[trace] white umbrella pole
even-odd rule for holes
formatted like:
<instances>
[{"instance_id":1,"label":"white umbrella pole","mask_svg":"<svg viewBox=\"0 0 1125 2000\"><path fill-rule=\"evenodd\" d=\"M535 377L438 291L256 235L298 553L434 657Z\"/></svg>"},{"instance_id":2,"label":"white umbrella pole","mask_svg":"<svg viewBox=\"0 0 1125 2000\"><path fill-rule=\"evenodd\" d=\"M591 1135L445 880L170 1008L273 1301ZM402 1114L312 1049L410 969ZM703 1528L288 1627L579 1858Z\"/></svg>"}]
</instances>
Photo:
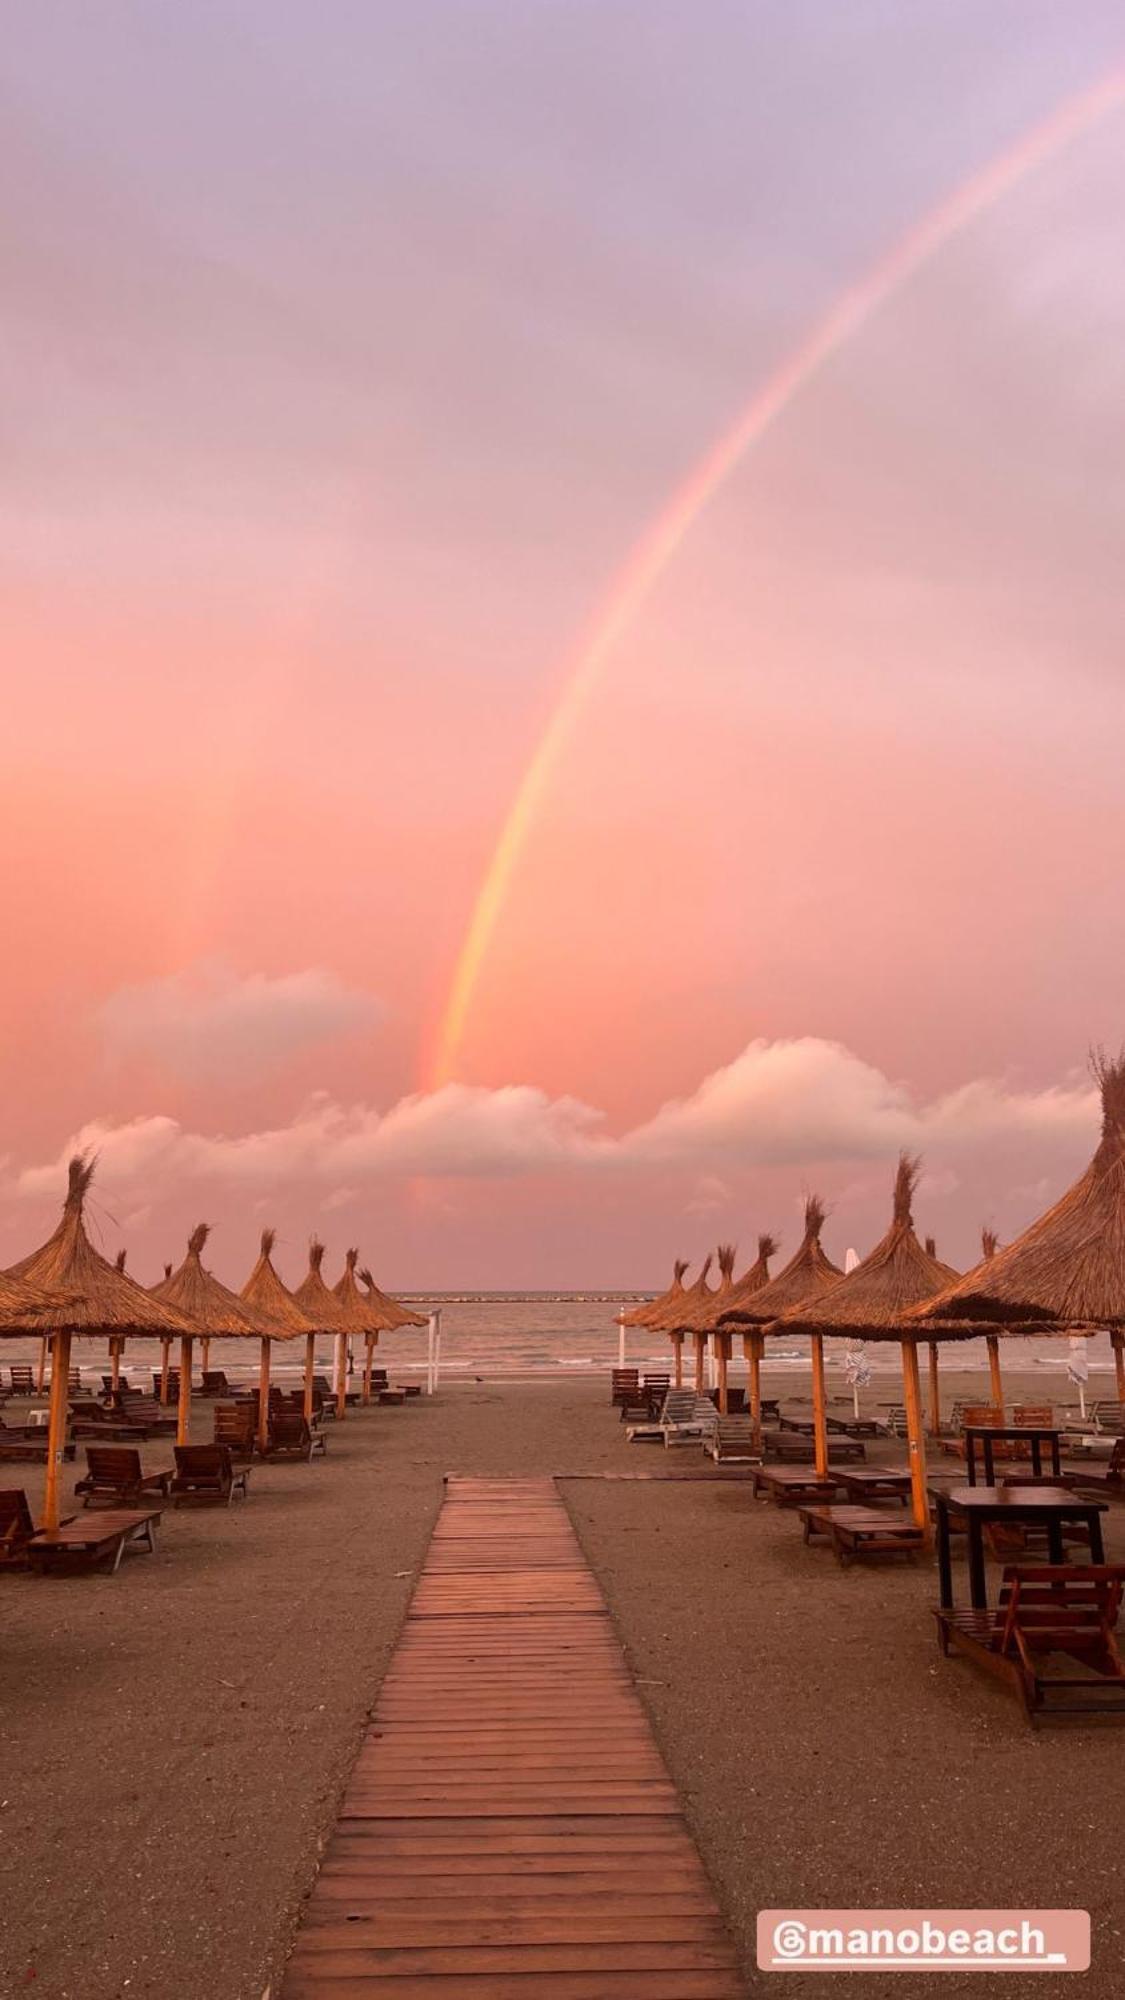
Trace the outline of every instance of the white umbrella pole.
<instances>
[{"instance_id":1,"label":"white umbrella pole","mask_svg":"<svg viewBox=\"0 0 1125 2000\"><path fill-rule=\"evenodd\" d=\"M426 1373L427 1389L427 1396L433 1396L435 1384L434 1377L435 1342L436 1332L436 1313L430 1312L427 1323L427 1369Z\"/></svg>"},{"instance_id":2,"label":"white umbrella pole","mask_svg":"<svg viewBox=\"0 0 1125 2000\"><path fill-rule=\"evenodd\" d=\"M435 1332L434 1371L434 1385L436 1390L440 1380L441 1350L441 1308L434 1312Z\"/></svg>"},{"instance_id":3,"label":"white umbrella pole","mask_svg":"<svg viewBox=\"0 0 1125 2000\"><path fill-rule=\"evenodd\" d=\"M625 1308L622 1304L618 1319L618 1330L619 1334L618 1347L618 1367L623 1370L626 1365L626 1341Z\"/></svg>"}]
</instances>

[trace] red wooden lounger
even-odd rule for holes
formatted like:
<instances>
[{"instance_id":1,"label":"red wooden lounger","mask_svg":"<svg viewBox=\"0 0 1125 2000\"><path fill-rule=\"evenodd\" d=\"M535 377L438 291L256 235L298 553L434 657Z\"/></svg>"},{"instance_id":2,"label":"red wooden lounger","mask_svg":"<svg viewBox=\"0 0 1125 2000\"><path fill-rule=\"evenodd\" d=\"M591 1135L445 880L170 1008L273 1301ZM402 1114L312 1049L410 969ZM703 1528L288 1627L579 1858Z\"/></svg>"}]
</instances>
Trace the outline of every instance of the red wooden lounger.
<instances>
[{"instance_id":1,"label":"red wooden lounger","mask_svg":"<svg viewBox=\"0 0 1125 2000\"><path fill-rule=\"evenodd\" d=\"M1125 1714L1125 1674L1116 1635L1125 1581L1125 1565L1018 1566L1005 1568L998 1610L936 1609L941 1652L955 1648L1011 1681L1021 1696L1029 1721L1036 1723L1043 1715Z\"/></svg>"},{"instance_id":2,"label":"red wooden lounger","mask_svg":"<svg viewBox=\"0 0 1125 2000\"><path fill-rule=\"evenodd\" d=\"M160 1509L148 1510L108 1510L79 1516L54 1530L41 1530L32 1537L26 1548L31 1566L41 1571L70 1568L89 1569L104 1567L111 1573L116 1572L126 1546L138 1546L156 1552L156 1526L161 1517Z\"/></svg>"},{"instance_id":3,"label":"red wooden lounger","mask_svg":"<svg viewBox=\"0 0 1125 2000\"><path fill-rule=\"evenodd\" d=\"M808 1505L832 1501L840 1490L831 1467L826 1477L819 1477L813 1468L804 1469L796 1466L772 1466L763 1464L756 1467L752 1475L754 1494L756 1498L766 1497L781 1505Z\"/></svg>"},{"instance_id":4,"label":"red wooden lounger","mask_svg":"<svg viewBox=\"0 0 1125 2000\"><path fill-rule=\"evenodd\" d=\"M228 1448L234 1461L248 1461L254 1454L256 1431L256 1412L253 1403L215 1405L213 1417L213 1442Z\"/></svg>"},{"instance_id":5,"label":"red wooden lounger","mask_svg":"<svg viewBox=\"0 0 1125 2000\"><path fill-rule=\"evenodd\" d=\"M0 1423L0 1462L46 1463L48 1430L46 1425L10 1427ZM73 1441L68 1441L64 1447L64 1459L73 1460L76 1448Z\"/></svg>"},{"instance_id":6,"label":"red wooden lounger","mask_svg":"<svg viewBox=\"0 0 1125 2000\"><path fill-rule=\"evenodd\" d=\"M315 1454L324 1455L328 1441L322 1433L314 1433L301 1413L277 1409L270 1414L268 1439L263 1455L268 1458L287 1458L308 1461Z\"/></svg>"},{"instance_id":7,"label":"red wooden lounger","mask_svg":"<svg viewBox=\"0 0 1125 2000\"><path fill-rule=\"evenodd\" d=\"M230 1450L225 1444L174 1446L175 1473L170 1482L170 1489L175 1505L198 1503L230 1505L236 1492L248 1498L249 1468L235 1469Z\"/></svg>"},{"instance_id":8,"label":"red wooden lounger","mask_svg":"<svg viewBox=\"0 0 1125 2000\"><path fill-rule=\"evenodd\" d=\"M799 1509L806 1544L818 1535L825 1535L831 1540L839 1562L844 1566L855 1557L871 1554L900 1553L912 1560L916 1552L927 1545L923 1530L901 1517L881 1509L852 1505L814 1504Z\"/></svg>"},{"instance_id":9,"label":"red wooden lounger","mask_svg":"<svg viewBox=\"0 0 1125 2000\"><path fill-rule=\"evenodd\" d=\"M29 1365L12 1364L10 1368L11 1392L15 1397L31 1397L37 1393L33 1368Z\"/></svg>"},{"instance_id":10,"label":"red wooden lounger","mask_svg":"<svg viewBox=\"0 0 1125 2000\"><path fill-rule=\"evenodd\" d=\"M27 1567L27 1547L35 1531L34 1524L25 1493L22 1489L0 1489L0 1568Z\"/></svg>"},{"instance_id":11,"label":"red wooden lounger","mask_svg":"<svg viewBox=\"0 0 1125 2000\"><path fill-rule=\"evenodd\" d=\"M611 1373L611 1404L615 1407L620 1407L627 1403L634 1404L640 1400L640 1371L636 1368L612 1368Z\"/></svg>"},{"instance_id":12,"label":"red wooden lounger","mask_svg":"<svg viewBox=\"0 0 1125 2000\"><path fill-rule=\"evenodd\" d=\"M87 1474L76 1484L75 1495L82 1495L84 1508L100 1501L127 1508L136 1506L154 1494L166 1499L171 1474L167 1469L145 1475L137 1447L115 1445L90 1445L87 1449Z\"/></svg>"}]
</instances>

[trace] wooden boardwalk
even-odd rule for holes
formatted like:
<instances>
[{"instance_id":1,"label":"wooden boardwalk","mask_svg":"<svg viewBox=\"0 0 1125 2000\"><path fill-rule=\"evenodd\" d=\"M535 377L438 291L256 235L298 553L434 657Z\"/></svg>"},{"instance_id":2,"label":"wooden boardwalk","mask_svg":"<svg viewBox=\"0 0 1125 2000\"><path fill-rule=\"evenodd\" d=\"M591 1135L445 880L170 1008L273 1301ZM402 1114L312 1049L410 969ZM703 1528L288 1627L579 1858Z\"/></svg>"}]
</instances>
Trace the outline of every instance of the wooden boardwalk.
<instances>
[{"instance_id":1,"label":"wooden boardwalk","mask_svg":"<svg viewBox=\"0 0 1125 2000\"><path fill-rule=\"evenodd\" d=\"M605 1604L551 1479L458 1479L449 1483L424 1567L301 1926L281 1991L285 2000L667 2000L744 2000L746 1988L698 1856L626 1668Z\"/></svg>"}]
</instances>

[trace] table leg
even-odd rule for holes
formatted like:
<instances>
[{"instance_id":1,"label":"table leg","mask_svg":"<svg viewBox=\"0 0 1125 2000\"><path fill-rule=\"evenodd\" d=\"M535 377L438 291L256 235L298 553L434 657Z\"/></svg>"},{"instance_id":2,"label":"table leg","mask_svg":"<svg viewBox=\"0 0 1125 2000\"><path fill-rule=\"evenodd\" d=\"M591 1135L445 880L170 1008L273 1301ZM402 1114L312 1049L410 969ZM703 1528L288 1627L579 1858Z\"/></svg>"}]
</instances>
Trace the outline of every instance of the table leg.
<instances>
[{"instance_id":1,"label":"table leg","mask_svg":"<svg viewBox=\"0 0 1125 2000\"><path fill-rule=\"evenodd\" d=\"M1060 1439L1056 1434L1050 1441L1053 1474L1056 1479L1061 1478L1061 1462Z\"/></svg>"},{"instance_id":2,"label":"table leg","mask_svg":"<svg viewBox=\"0 0 1125 2000\"><path fill-rule=\"evenodd\" d=\"M968 1483L971 1487L976 1485L976 1439L969 1435L966 1439L966 1462Z\"/></svg>"},{"instance_id":3,"label":"table leg","mask_svg":"<svg viewBox=\"0 0 1125 2000\"><path fill-rule=\"evenodd\" d=\"M1035 1434L1031 1440L1031 1454L1033 1475L1038 1480L1042 1474L1041 1439Z\"/></svg>"},{"instance_id":4,"label":"table leg","mask_svg":"<svg viewBox=\"0 0 1125 2000\"><path fill-rule=\"evenodd\" d=\"M986 1435L983 1441L983 1450L985 1477L985 1483L991 1487L995 1484L994 1456L992 1436Z\"/></svg>"},{"instance_id":5,"label":"table leg","mask_svg":"<svg viewBox=\"0 0 1125 2000\"><path fill-rule=\"evenodd\" d=\"M1101 1517L1096 1511L1092 1511L1088 1518L1090 1537L1091 1560L1096 1565L1104 1564L1105 1560Z\"/></svg>"},{"instance_id":6,"label":"table leg","mask_svg":"<svg viewBox=\"0 0 1125 2000\"><path fill-rule=\"evenodd\" d=\"M978 1517L970 1516L967 1523L968 1558L971 1603L974 1609L987 1609L987 1585L983 1545L982 1525Z\"/></svg>"},{"instance_id":7,"label":"table leg","mask_svg":"<svg viewBox=\"0 0 1125 2000\"><path fill-rule=\"evenodd\" d=\"M949 1516L943 1497L939 1496L936 1503L938 1535L939 1597L941 1608L946 1609L952 1608L953 1598Z\"/></svg>"},{"instance_id":8,"label":"table leg","mask_svg":"<svg viewBox=\"0 0 1125 2000\"><path fill-rule=\"evenodd\" d=\"M1051 1565L1062 1566L1066 1562L1065 1547L1063 1539L1062 1523L1055 1518L1047 1522L1047 1534L1049 1558Z\"/></svg>"}]
</instances>

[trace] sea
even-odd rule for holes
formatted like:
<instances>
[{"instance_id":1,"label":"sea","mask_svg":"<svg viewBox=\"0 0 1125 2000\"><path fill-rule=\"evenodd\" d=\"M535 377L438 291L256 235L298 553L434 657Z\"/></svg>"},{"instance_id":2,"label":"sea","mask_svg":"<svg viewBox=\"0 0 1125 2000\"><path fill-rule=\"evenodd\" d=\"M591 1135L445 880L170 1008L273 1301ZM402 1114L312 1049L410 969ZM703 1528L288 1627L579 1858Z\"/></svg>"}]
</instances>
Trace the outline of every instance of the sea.
<instances>
[{"instance_id":1,"label":"sea","mask_svg":"<svg viewBox=\"0 0 1125 2000\"><path fill-rule=\"evenodd\" d=\"M400 1294L416 1311L440 1314L440 1368L442 1380L562 1380L602 1374L619 1361L619 1318L647 1295L634 1292L479 1292ZM416 1379L426 1373L429 1339L427 1327L382 1334L376 1349L376 1362L401 1380ZM1064 1337L1005 1338L1002 1349L1003 1366L1064 1376L1071 1353ZM625 1329L626 1363L654 1371L668 1369L671 1349L667 1337L639 1329ZM257 1375L257 1342L212 1340L209 1366L224 1369L233 1381ZM128 1380L151 1387L151 1372L161 1364L159 1342L138 1339L127 1342L123 1366ZM767 1342L766 1370L808 1370L808 1339L782 1336ZM93 1388L106 1366L103 1338L76 1339L71 1357ZM943 1347L942 1364L962 1370L987 1370L985 1342L974 1340ZM276 1380L297 1379L304 1367L303 1342L276 1344L271 1372ZM869 1343L864 1354L873 1376L901 1374L898 1343ZM1091 1379L1113 1373L1109 1335L1091 1335L1086 1350ZM0 1347L0 1362L37 1359L39 1343L10 1341ZM826 1341L826 1370L844 1378L845 1341ZM333 1343L327 1338L317 1346L318 1369L330 1372ZM741 1344L736 1336L734 1378L740 1374ZM354 1368L362 1367L363 1343L355 1342Z\"/></svg>"}]
</instances>

